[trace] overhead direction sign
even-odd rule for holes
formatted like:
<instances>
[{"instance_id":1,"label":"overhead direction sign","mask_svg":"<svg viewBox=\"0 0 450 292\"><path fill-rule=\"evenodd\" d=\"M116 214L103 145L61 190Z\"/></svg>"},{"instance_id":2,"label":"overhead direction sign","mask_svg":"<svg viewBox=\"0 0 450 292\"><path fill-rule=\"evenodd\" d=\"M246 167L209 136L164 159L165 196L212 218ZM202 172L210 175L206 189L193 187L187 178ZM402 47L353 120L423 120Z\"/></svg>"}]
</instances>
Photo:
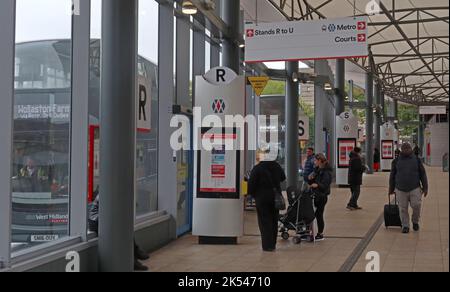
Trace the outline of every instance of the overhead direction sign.
<instances>
[{"instance_id":1,"label":"overhead direction sign","mask_svg":"<svg viewBox=\"0 0 450 292\"><path fill-rule=\"evenodd\" d=\"M419 113L422 115L426 115L441 114L445 114L447 113L447 109L445 105L443 106L421 106L419 109Z\"/></svg>"},{"instance_id":2,"label":"overhead direction sign","mask_svg":"<svg viewBox=\"0 0 450 292\"><path fill-rule=\"evenodd\" d=\"M260 97L266 87L270 79L269 77L248 77L248 79L254 90L256 95Z\"/></svg>"},{"instance_id":3,"label":"overhead direction sign","mask_svg":"<svg viewBox=\"0 0 450 292\"><path fill-rule=\"evenodd\" d=\"M247 24L245 28L246 41L245 58L245 62L249 63L260 62L305 60L332 59L363 57L368 57L368 17L332 19L311 21L305 21L270 23Z\"/></svg>"}]
</instances>

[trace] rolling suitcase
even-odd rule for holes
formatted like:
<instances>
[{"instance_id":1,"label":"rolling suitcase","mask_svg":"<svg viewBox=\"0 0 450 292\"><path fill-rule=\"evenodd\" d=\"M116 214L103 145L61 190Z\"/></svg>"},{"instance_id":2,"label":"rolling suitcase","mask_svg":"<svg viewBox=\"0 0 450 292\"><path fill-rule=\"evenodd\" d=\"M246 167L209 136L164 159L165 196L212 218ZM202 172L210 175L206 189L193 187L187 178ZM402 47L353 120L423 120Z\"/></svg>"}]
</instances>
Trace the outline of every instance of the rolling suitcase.
<instances>
[{"instance_id":1,"label":"rolling suitcase","mask_svg":"<svg viewBox=\"0 0 450 292\"><path fill-rule=\"evenodd\" d=\"M402 223L400 217L400 212L396 195L395 193L395 200L394 204L391 203L390 196L388 198L388 202L389 202L384 208L384 214L385 226L386 228L391 227L402 227Z\"/></svg>"}]
</instances>

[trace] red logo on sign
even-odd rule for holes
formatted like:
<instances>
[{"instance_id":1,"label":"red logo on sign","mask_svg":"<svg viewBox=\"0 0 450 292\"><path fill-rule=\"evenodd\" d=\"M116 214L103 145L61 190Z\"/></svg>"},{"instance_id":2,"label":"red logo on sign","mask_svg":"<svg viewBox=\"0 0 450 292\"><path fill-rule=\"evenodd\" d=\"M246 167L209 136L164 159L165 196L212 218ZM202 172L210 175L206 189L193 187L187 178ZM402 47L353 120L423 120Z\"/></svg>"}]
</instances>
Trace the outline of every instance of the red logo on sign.
<instances>
[{"instance_id":1,"label":"red logo on sign","mask_svg":"<svg viewBox=\"0 0 450 292\"><path fill-rule=\"evenodd\" d=\"M225 175L226 171L225 165L212 165L211 168L211 174L213 178L225 178Z\"/></svg>"},{"instance_id":2,"label":"red logo on sign","mask_svg":"<svg viewBox=\"0 0 450 292\"><path fill-rule=\"evenodd\" d=\"M366 22L360 21L362 22L358 22L357 24L358 30L365 30L366 28Z\"/></svg>"},{"instance_id":3,"label":"red logo on sign","mask_svg":"<svg viewBox=\"0 0 450 292\"><path fill-rule=\"evenodd\" d=\"M358 34L358 42L366 42L366 34Z\"/></svg>"},{"instance_id":4,"label":"red logo on sign","mask_svg":"<svg viewBox=\"0 0 450 292\"><path fill-rule=\"evenodd\" d=\"M213 101L212 105L212 109L215 114L222 113L224 113L226 106L225 102L221 99L217 99Z\"/></svg>"},{"instance_id":5,"label":"red logo on sign","mask_svg":"<svg viewBox=\"0 0 450 292\"><path fill-rule=\"evenodd\" d=\"M246 31L246 35L249 39L250 38L254 37L254 29L249 29Z\"/></svg>"}]
</instances>

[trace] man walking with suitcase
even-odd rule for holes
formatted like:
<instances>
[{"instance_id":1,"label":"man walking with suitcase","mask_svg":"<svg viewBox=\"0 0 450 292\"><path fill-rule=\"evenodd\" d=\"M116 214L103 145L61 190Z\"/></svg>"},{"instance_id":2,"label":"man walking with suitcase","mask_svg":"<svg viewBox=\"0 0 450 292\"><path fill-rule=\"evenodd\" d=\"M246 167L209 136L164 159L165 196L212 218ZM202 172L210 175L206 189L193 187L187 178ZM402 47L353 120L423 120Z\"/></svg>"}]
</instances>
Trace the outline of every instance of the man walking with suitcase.
<instances>
[{"instance_id":1,"label":"man walking with suitcase","mask_svg":"<svg viewBox=\"0 0 450 292\"><path fill-rule=\"evenodd\" d=\"M420 220L422 200L422 195L427 198L428 192L428 183L426 171L420 159L414 155L413 149L409 143L404 143L401 148L401 152L399 157L392 162L392 169L390 177L389 190L389 194L393 194L396 193L399 201L400 215L403 228L401 232L405 234L409 233L410 229L409 204L413 210L412 221L414 231L419 231L420 227Z\"/></svg>"}]
</instances>

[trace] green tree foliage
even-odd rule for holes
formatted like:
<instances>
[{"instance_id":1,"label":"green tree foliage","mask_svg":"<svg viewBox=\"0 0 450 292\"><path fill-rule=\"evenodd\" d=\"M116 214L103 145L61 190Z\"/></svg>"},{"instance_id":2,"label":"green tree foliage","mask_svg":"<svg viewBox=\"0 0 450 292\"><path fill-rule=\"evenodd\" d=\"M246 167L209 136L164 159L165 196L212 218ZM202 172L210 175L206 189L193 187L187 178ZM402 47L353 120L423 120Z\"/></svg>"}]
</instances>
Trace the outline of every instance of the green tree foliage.
<instances>
[{"instance_id":1,"label":"green tree foliage","mask_svg":"<svg viewBox=\"0 0 450 292\"><path fill-rule=\"evenodd\" d=\"M267 85L262 94L263 95L285 95L286 90L285 87L285 82L280 80L270 80Z\"/></svg>"},{"instance_id":2,"label":"green tree foliage","mask_svg":"<svg viewBox=\"0 0 450 292\"><path fill-rule=\"evenodd\" d=\"M398 109L398 118L400 122L414 122L419 120L418 114L418 110L417 106L404 104L399 104ZM401 127L400 131L402 136L406 136L411 137L417 129L417 126L411 125L407 125L402 127Z\"/></svg>"}]
</instances>

